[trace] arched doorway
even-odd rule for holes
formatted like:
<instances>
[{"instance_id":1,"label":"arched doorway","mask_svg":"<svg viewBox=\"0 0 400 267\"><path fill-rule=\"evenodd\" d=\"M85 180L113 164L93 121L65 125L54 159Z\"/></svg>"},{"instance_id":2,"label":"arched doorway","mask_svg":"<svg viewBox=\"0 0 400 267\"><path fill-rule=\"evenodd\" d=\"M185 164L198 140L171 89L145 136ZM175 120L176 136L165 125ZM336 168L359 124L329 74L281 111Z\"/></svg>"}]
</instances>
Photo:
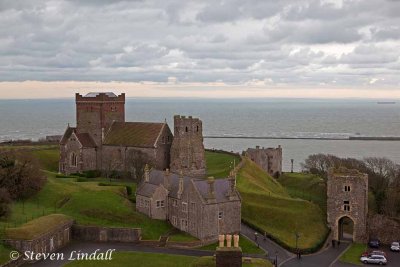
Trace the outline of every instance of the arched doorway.
<instances>
[{"instance_id":1,"label":"arched doorway","mask_svg":"<svg viewBox=\"0 0 400 267\"><path fill-rule=\"evenodd\" d=\"M342 217L341 217L338 222L338 234L339 240L344 240L351 241L351 242L355 239L353 238L354 234L354 222L350 217L346 216Z\"/></svg>"}]
</instances>

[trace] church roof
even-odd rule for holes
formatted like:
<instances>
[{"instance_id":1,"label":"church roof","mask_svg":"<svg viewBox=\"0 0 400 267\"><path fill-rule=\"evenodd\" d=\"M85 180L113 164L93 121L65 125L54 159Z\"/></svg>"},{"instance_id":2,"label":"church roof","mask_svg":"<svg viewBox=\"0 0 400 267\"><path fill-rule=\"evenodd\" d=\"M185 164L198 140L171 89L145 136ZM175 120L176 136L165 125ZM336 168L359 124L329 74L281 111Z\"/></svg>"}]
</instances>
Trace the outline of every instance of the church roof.
<instances>
[{"instance_id":1,"label":"church roof","mask_svg":"<svg viewBox=\"0 0 400 267\"><path fill-rule=\"evenodd\" d=\"M96 145L94 141L88 133L81 133L76 135L79 141L82 145L84 147L96 147Z\"/></svg>"},{"instance_id":2,"label":"church roof","mask_svg":"<svg viewBox=\"0 0 400 267\"><path fill-rule=\"evenodd\" d=\"M120 145L134 147L155 147L157 141L161 133L165 123L159 123L137 122L113 122L110 129L107 133L103 142L104 145Z\"/></svg>"},{"instance_id":3,"label":"church roof","mask_svg":"<svg viewBox=\"0 0 400 267\"><path fill-rule=\"evenodd\" d=\"M80 142L83 147L87 147L92 148L96 147L96 145L94 141L88 133L76 133L76 128L74 127L68 127L63 136L60 142L61 145L65 145L70 137L71 137L72 133L75 133L79 142Z\"/></svg>"}]
</instances>

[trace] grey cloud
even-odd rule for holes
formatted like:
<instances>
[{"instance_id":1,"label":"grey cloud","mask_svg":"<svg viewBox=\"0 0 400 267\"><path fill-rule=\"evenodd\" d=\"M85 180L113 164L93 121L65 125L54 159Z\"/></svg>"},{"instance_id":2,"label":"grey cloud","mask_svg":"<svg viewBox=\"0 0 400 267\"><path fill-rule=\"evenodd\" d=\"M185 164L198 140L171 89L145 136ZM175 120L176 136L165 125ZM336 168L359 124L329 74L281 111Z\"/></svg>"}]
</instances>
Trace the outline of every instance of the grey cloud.
<instances>
[{"instance_id":1,"label":"grey cloud","mask_svg":"<svg viewBox=\"0 0 400 267\"><path fill-rule=\"evenodd\" d=\"M0 81L29 80L147 81L164 82L171 76L177 77L178 81L243 83L255 79L270 79L274 82L293 84L331 83L334 79L338 84L356 85L364 83L371 76L384 74L386 83L398 84L400 79L399 54L400 49L399 18L393 13L400 10L400 2L375 0L361 1L343 1L343 6L336 6L325 1L292 0L272 1L261 0L247 1L234 0L230 1L175 1L117 1L73 0L39 1L1 0L0 5ZM320 48L339 44L354 47L353 51L334 55Z\"/></svg>"}]
</instances>

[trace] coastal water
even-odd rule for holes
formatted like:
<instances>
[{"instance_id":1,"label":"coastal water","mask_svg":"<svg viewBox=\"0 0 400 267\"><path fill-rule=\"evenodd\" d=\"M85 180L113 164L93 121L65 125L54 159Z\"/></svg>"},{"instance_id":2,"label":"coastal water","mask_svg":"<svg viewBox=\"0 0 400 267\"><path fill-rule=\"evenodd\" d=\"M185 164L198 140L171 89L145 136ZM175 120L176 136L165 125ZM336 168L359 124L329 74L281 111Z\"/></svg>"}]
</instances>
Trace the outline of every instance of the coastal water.
<instances>
[{"instance_id":1,"label":"coastal water","mask_svg":"<svg viewBox=\"0 0 400 267\"><path fill-rule=\"evenodd\" d=\"M166 99L128 99L126 105L126 121L144 121L161 122L166 119L172 129L174 114L191 115L203 119L204 136L264 136L287 137L343 138L350 136L400 136L400 104L381 105L371 100L314 100L300 99L246 100L188 100ZM210 148L218 148L237 152L256 145L267 147L274 147L280 144L283 148L284 158L284 170L290 170L290 159L294 159L296 169L300 169L300 163L309 155L315 153L328 153L340 156L360 158L372 156L385 157L389 158L400 164L400 141L371 141L280 139L267 140L251 139L213 139L205 138L205 147ZM44 136L62 134L68 123L75 126L75 105L73 99L52 99L50 100L0 100L0 141L15 139L37 139Z\"/></svg>"}]
</instances>

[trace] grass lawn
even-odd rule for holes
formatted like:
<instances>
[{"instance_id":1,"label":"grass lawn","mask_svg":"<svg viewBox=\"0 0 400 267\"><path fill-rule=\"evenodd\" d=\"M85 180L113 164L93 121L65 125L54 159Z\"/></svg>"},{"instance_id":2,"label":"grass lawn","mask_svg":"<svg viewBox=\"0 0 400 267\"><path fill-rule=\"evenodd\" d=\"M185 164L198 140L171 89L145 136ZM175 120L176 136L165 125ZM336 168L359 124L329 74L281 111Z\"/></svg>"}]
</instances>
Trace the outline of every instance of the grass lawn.
<instances>
[{"instance_id":1,"label":"grass lawn","mask_svg":"<svg viewBox=\"0 0 400 267\"><path fill-rule=\"evenodd\" d=\"M45 215L56 213L60 213L70 216L76 220L79 224L90 225L125 227L142 227L142 235L144 239L158 239L160 235L165 233L172 228L165 221L151 220L146 216L135 211L135 205L127 199L123 193L126 191L125 186L99 186L97 182L77 182L72 178L55 178L56 173L46 172L47 178L47 182L44 187L38 194L24 202L19 201L12 204L12 213L8 221L0 221L0 228L5 226L12 227L18 226L32 219Z\"/></svg>"},{"instance_id":2,"label":"grass lawn","mask_svg":"<svg viewBox=\"0 0 400 267\"><path fill-rule=\"evenodd\" d=\"M323 179L317 175L301 173L291 173L283 173L279 179L280 184L285 187L290 196L294 198L298 198L310 201L320 206L322 211L326 211L326 202L327 198L326 193L326 186Z\"/></svg>"},{"instance_id":3,"label":"grass lawn","mask_svg":"<svg viewBox=\"0 0 400 267\"><path fill-rule=\"evenodd\" d=\"M288 247L295 248L296 239L295 234L297 231L300 235L298 242L298 247L302 249L309 249L314 247L323 242L328 230L325 223L325 212L322 211L319 206L311 202L296 198L292 198L285 188L273 178L271 177L252 161L245 159L245 164L238 174L237 186L242 198L242 220L247 222L266 232L281 242Z\"/></svg>"},{"instance_id":4,"label":"grass lawn","mask_svg":"<svg viewBox=\"0 0 400 267\"><path fill-rule=\"evenodd\" d=\"M0 265L1 265L9 261L10 259L10 253L12 250L12 249L4 245L0 242Z\"/></svg>"},{"instance_id":5,"label":"grass lawn","mask_svg":"<svg viewBox=\"0 0 400 267\"><path fill-rule=\"evenodd\" d=\"M367 246L364 244L353 243L347 251L340 257L340 261L357 265L364 265L360 262L360 258L363 252L364 252L367 250Z\"/></svg>"},{"instance_id":6,"label":"grass lawn","mask_svg":"<svg viewBox=\"0 0 400 267\"><path fill-rule=\"evenodd\" d=\"M243 253L250 254L265 254L265 253L262 249L258 248L255 244L243 236L241 234L239 241L239 245L241 248ZM218 242L199 248L202 250L215 251L216 247L218 246Z\"/></svg>"},{"instance_id":7,"label":"grass lawn","mask_svg":"<svg viewBox=\"0 0 400 267\"><path fill-rule=\"evenodd\" d=\"M236 165L240 162L240 158L239 156L235 156L230 154L207 151L205 153L207 169L207 176L212 176L215 178L225 178L229 176L229 172L232 170L233 166L233 162L235 161Z\"/></svg>"},{"instance_id":8,"label":"grass lawn","mask_svg":"<svg viewBox=\"0 0 400 267\"><path fill-rule=\"evenodd\" d=\"M150 253L128 252L117 252L112 255L112 261L76 261L68 263L65 267L88 267L117 266L133 266L132 263L137 267L152 267L156 266L171 267L211 267L215 266L215 262L213 257L198 257L175 255L162 254ZM252 264L243 264L243 266L248 267L272 267L272 264L264 260L260 259L252 259Z\"/></svg>"},{"instance_id":9,"label":"grass lawn","mask_svg":"<svg viewBox=\"0 0 400 267\"><path fill-rule=\"evenodd\" d=\"M30 221L18 227L14 228L7 228L5 233L6 237L18 239L23 239L27 240L34 239L39 236L45 233L51 229L56 227L61 224L67 223L68 221L72 221L72 218L62 214L50 214L52 215L43 216Z\"/></svg>"},{"instance_id":10,"label":"grass lawn","mask_svg":"<svg viewBox=\"0 0 400 267\"><path fill-rule=\"evenodd\" d=\"M169 237L168 241L175 242L187 242L196 241L200 240L196 238L187 233L178 230L174 233L169 235Z\"/></svg>"}]
</instances>

